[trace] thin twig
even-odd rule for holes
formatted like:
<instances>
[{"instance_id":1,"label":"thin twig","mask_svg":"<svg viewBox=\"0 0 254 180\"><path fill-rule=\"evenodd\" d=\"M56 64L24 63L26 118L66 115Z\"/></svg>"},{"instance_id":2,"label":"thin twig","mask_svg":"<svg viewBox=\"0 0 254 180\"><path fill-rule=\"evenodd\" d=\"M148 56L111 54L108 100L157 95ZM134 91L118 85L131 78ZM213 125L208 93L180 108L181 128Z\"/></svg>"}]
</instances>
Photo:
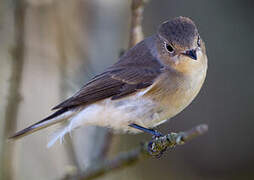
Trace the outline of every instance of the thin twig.
<instances>
[{"instance_id":1,"label":"thin twig","mask_svg":"<svg viewBox=\"0 0 254 180\"><path fill-rule=\"evenodd\" d=\"M84 172L80 174L69 175L64 177L63 179L67 180L72 180L76 179L83 180L90 180L101 176L113 171L114 170L118 170L126 167L146 158L156 156L156 157L161 156L164 151L168 148L173 148L178 145L182 145L196 137L202 135L208 131L208 126L204 124L195 127L189 130L184 132L174 133L170 133L164 136L156 138L151 141L143 143L141 146L132 150L118 154L114 159L110 160L106 160L99 163L90 167Z\"/></svg>"}]
</instances>

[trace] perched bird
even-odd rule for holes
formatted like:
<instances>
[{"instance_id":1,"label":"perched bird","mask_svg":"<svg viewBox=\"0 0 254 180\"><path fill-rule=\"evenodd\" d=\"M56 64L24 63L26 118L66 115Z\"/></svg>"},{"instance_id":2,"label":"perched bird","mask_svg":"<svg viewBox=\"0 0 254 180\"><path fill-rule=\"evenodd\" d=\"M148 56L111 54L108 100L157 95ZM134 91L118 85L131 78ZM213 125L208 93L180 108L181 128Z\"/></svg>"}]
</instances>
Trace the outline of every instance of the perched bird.
<instances>
[{"instance_id":1,"label":"perched bird","mask_svg":"<svg viewBox=\"0 0 254 180\"><path fill-rule=\"evenodd\" d=\"M176 115L189 105L198 93L205 79L207 70L207 59L205 45L200 36L196 26L191 19L184 17L178 17L161 24L158 28L157 33L145 39L129 50L121 57L118 62L108 68L102 73L94 77L86 84L74 95L53 108L56 112L42 120L14 134L10 139L17 139L31 133L60 122L64 122L61 127L54 135L48 145L51 146L59 139L63 138L65 134L79 127L91 125L107 127L112 129L117 132L124 132L137 133L142 131L149 132L156 135L156 131L150 129L162 123Z\"/></svg>"}]
</instances>

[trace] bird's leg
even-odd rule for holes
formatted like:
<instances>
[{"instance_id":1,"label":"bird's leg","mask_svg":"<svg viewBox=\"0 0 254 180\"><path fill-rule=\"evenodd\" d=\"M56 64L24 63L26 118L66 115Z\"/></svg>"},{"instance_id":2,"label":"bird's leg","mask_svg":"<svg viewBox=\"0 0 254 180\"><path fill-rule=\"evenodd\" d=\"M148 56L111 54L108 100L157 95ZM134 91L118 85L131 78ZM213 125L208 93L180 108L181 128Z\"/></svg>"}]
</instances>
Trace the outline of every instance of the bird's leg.
<instances>
[{"instance_id":1,"label":"bird's leg","mask_svg":"<svg viewBox=\"0 0 254 180\"><path fill-rule=\"evenodd\" d=\"M148 152L152 155L153 155L158 158L160 158L162 155L167 149L167 147L160 147L158 150L158 148L154 143L155 139L162 137L164 136L159 132L155 130L146 128L133 123L133 124L128 125L131 126L129 127L135 128L149 134L153 135L152 137L152 141L149 142L148 147Z\"/></svg>"},{"instance_id":2,"label":"bird's leg","mask_svg":"<svg viewBox=\"0 0 254 180\"><path fill-rule=\"evenodd\" d=\"M138 125L134 123L133 123L129 125L131 127L142 131L146 133L148 133L154 136L152 137L154 138L163 136L161 133L155 130L146 128Z\"/></svg>"}]
</instances>

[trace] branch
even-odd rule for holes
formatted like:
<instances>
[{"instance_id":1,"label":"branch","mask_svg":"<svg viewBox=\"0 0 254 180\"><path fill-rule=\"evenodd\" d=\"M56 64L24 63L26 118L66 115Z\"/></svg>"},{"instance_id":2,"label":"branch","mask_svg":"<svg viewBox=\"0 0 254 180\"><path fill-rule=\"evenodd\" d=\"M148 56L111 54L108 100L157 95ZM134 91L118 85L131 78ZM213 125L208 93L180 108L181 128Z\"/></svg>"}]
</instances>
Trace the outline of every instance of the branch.
<instances>
[{"instance_id":1,"label":"branch","mask_svg":"<svg viewBox=\"0 0 254 180\"><path fill-rule=\"evenodd\" d=\"M130 33L129 44L129 48L133 47L135 45L142 40L143 40L142 23L144 7L145 2L143 1L145 0L132 0L131 9L131 24Z\"/></svg>"},{"instance_id":2,"label":"branch","mask_svg":"<svg viewBox=\"0 0 254 180\"><path fill-rule=\"evenodd\" d=\"M22 75L24 63L25 39L25 21L26 3L23 1L16 1L10 4L6 2L2 2L7 10L4 9L5 13L9 10L11 10L9 16L8 20L14 19L14 26L13 28L11 22L8 27L9 31L14 28L14 43L13 41L14 47L10 47L10 55L11 59L8 58L9 62L7 63L11 63L11 72L9 82L9 86L5 86L5 88L8 88L8 95L6 103L4 106L5 119L3 131L1 134L3 139L1 139L0 148L1 155L0 158L0 179L13 179L13 175L15 171L14 161L13 161L15 146L13 143L4 143L10 135L16 129L19 107L20 103L22 99L21 92L20 94L21 89L20 89L22 81ZM8 36L13 36L11 31ZM7 9L7 4L10 6ZM12 37L7 38L12 40ZM0 119L3 121L4 119Z\"/></svg>"},{"instance_id":3,"label":"branch","mask_svg":"<svg viewBox=\"0 0 254 180\"><path fill-rule=\"evenodd\" d=\"M139 160L143 160L149 157L160 157L167 148L173 148L177 145L182 145L196 137L202 135L208 131L208 126L204 124L195 127L189 130L184 132L174 133L170 133L164 136L154 138L152 141L146 142L139 147L135 149L125 152L118 154L114 159L110 160L106 160L93 166L88 168L85 172L79 174L69 175L66 176L62 179L69 180L77 179L84 180L90 180L101 176L113 171L114 170L118 170L131 165L139 161Z\"/></svg>"}]
</instances>

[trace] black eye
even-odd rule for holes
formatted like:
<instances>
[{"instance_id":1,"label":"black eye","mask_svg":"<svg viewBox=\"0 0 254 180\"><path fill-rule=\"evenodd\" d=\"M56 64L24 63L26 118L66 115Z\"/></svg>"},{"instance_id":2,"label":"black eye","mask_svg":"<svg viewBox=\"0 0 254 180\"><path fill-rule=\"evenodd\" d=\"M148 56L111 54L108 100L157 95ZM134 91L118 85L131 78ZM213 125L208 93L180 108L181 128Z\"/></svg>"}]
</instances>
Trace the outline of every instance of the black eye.
<instances>
[{"instance_id":1,"label":"black eye","mask_svg":"<svg viewBox=\"0 0 254 180\"><path fill-rule=\"evenodd\" d=\"M165 46L168 52L172 53L174 51L173 47L169 44L165 44Z\"/></svg>"},{"instance_id":2,"label":"black eye","mask_svg":"<svg viewBox=\"0 0 254 180\"><path fill-rule=\"evenodd\" d=\"M200 40L200 36L198 36L197 44L199 48L201 43Z\"/></svg>"}]
</instances>

